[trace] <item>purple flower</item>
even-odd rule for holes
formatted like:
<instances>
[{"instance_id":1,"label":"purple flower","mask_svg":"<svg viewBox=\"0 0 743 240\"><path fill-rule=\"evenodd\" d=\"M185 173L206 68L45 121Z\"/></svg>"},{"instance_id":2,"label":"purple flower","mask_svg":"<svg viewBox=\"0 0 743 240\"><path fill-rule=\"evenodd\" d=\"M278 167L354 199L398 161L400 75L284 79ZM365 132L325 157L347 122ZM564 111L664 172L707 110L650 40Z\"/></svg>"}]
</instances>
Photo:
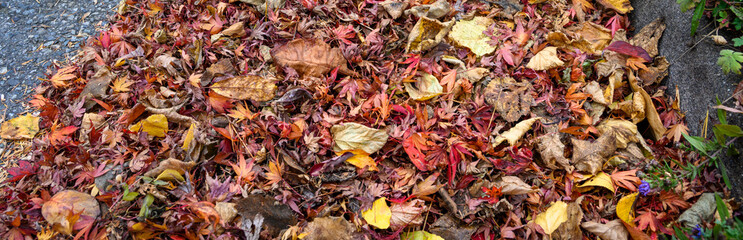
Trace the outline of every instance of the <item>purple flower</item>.
<instances>
[{"instance_id":1,"label":"purple flower","mask_svg":"<svg viewBox=\"0 0 743 240\"><path fill-rule=\"evenodd\" d=\"M642 180L640 185L639 186L639 192L644 196L645 196L650 192L651 188L650 184L647 182L648 181Z\"/></svg>"}]
</instances>

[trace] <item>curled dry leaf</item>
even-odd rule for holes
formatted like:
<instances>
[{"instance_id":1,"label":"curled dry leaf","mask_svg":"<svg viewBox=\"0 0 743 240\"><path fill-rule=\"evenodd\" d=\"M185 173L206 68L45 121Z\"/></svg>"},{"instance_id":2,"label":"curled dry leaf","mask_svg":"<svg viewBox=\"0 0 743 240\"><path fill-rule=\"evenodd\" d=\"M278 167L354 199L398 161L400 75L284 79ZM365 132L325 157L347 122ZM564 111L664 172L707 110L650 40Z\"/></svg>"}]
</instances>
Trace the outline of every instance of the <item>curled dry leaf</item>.
<instances>
[{"instance_id":1,"label":"curled dry leaf","mask_svg":"<svg viewBox=\"0 0 743 240\"><path fill-rule=\"evenodd\" d=\"M211 83L214 78L226 76L234 76L237 72L233 65L232 61L227 58L223 58L218 61L207 68L205 72L201 75L200 80L201 86L205 86Z\"/></svg>"},{"instance_id":2,"label":"curled dry leaf","mask_svg":"<svg viewBox=\"0 0 743 240\"><path fill-rule=\"evenodd\" d=\"M455 21L451 21L443 23L437 20L425 17L421 17L411 31L409 35L406 47L406 52L418 52L427 50L439 44L449 32Z\"/></svg>"},{"instance_id":3,"label":"curled dry leaf","mask_svg":"<svg viewBox=\"0 0 743 240\"><path fill-rule=\"evenodd\" d=\"M243 22L236 22L238 23L233 24L229 27L223 30L222 34L232 37L242 37L246 35Z\"/></svg>"},{"instance_id":4,"label":"curled dry leaf","mask_svg":"<svg viewBox=\"0 0 743 240\"><path fill-rule=\"evenodd\" d=\"M641 141L642 137L639 133L636 125L631 122L626 120L616 119L607 119L597 126L598 131L603 135L608 134L615 138L615 144L617 148L627 148L629 143L635 143Z\"/></svg>"},{"instance_id":5,"label":"curled dry leaf","mask_svg":"<svg viewBox=\"0 0 743 240\"><path fill-rule=\"evenodd\" d=\"M533 56L530 60L526 66L527 68L532 69L538 71L547 70L556 67L561 66L565 63L557 57L556 47L546 47L538 53Z\"/></svg>"},{"instance_id":6,"label":"curled dry leaf","mask_svg":"<svg viewBox=\"0 0 743 240\"><path fill-rule=\"evenodd\" d=\"M356 229L352 224L345 219L341 217L323 217L319 218L316 218L311 222L307 225L306 231L307 235L301 239L305 240L324 240L328 239L349 240L353 239L353 233Z\"/></svg>"},{"instance_id":7,"label":"curled dry leaf","mask_svg":"<svg viewBox=\"0 0 743 240\"><path fill-rule=\"evenodd\" d=\"M396 19L400 17L408 6L408 2L406 1L402 1L388 0L380 4L387 12L392 18L392 19Z\"/></svg>"},{"instance_id":8,"label":"curled dry leaf","mask_svg":"<svg viewBox=\"0 0 743 240\"><path fill-rule=\"evenodd\" d=\"M371 154L382 148L387 141L389 136L386 131L367 127L357 123L345 123L331 127L331 132L333 136L334 144L333 151L338 152L349 150L355 150L359 149L369 154Z\"/></svg>"},{"instance_id":9,"label":"curled dry leaf","mask_svg":"<svg viewBox=\"0 0 743 240\"><path fill-rule=\"evenodd\" d=\"M553 239L570 240L579 239L583 239L583 234L580 228L580 224L583 219L583 213L581 207L581 203L585 196L580 196L574 201L568 204L566 209L567 215L567 221L560 225L555 236L553 236Z\"/></svg>"},{"instance_id":10,"label":"curled dry leaf","mask_svg":"<svg viewBox=\"0 0 743 240\"><path fill-rule=\"evenodd\" d=\"M30 114L25 114L27 115L17 117L10 120L2 123L0 127L0 136L4 139L16 140L25 139L30 139L34 137L39 130L39 124L40 118L33 116Z\"/></svg>"},{"instance_id":11,"label":"curled dry leaf","mask_svg":"<svg viewBox=\"0 0 743 240\"><path fill-rule=\"evenodd\" d=\"M469 49L478 57L480 57L495 51L495 47L488 43L492 39L484 33L494 22L491 18L477 16L470 20L460 20L456 22L448 36L451 41L455 44Z\"/></svg>"},{"instance_id":12,"label":"curled dry leaf","mask_svg":"<svg viewBox=\"0 0 743 240\"><path fill-rule=\"evenodd\" d=\"M670 66L670 64L665 57L656 57L653 63L645 69L640 69L638 73L638 77L642 80L642 86L647 86L653 84L657 84L661 82L668 74L668 69Z\"/></svg>"},{"instance_id":13,"label":"curled dry leaf","mask_svg":"<svg viewBox=\"0 0 743 240\"><path fill-rule=\"evenodd\" d=\"M237 215L237 211L235 208L236 203L224 202L217 202L214 207L217 212L222 220L226 223L228 223L232 221Z\"/></svg>"},{"instance_id":14,"label":"curled dry leaf","mask_svg":"<svg viewBox=\"0 0 743 240\"><path fill-rule=\"evenodd\" d=\"M643 88L639 86L636 77L632 71L628 76L629 81L631 86L634 91L639 92L644 100L645 104L646 113L646 117L650 126L652 130L654 139L657 140L662 139L663 135L667 130L662 122L655 106L654 105L650 96Z\"/></svg>"},{"instance_id":15,"label":"curled dry leaf","mask_svg":"<svg viewBox=\"0 0 743 240\"><path fill-rule=\"evenodd\" d=\"M184 174L189 171L197 164L194 162L184 162L180 160L172 158L169 158L165 160L160 162L157 167L146 172L144 175L148 177L153 178L159 175L164 171L168 169L174 170L180 174Z\"/></svg>"},{"instance_id":16,"label":"curled dry leaf","mask_svg":"<svg viewBox=\"0 0 743 240\"><path fill-rule=\"evenodd\" d=\"M604 224L593 222L583 222L581 225L584 229L596 235L602 239L629 239L629 234L624 225L620 219L616 219Z\"/></svg>"},{"instance_id":17,"label":"curled dry leaf","mask_svg":"<svg viewBox=\"0 0 743 240\"><path fill-rule=\"evenodd\" d=\"M526 194L538 191L538 190L533 188L529 185L519 178L515 176L502 176L499 181L495 182L495 186L501 189L501 193L505 195L515 195Z\"/></svg>"},{"instance_id":18,"label":"curled dry leaf","mask_svg":"<svg viewBox=\"0 0 743 240\"><path fill-rule=\"evenodd\" d=\"M541 119L539 116L534 118L527 119L520 122L505 132L497 136L492 144L495 147L504 141L506 141L512 146L526 133L537 120Z\"/></svg>"},{"instance_id":19,"label":"curled dry leaf","mask_svg":"<svg viewBox=\"0 0 743 240\"><path fill-rule=\"evenodd\" d=\"M592 53L597 53L602 51L612 40L612 35L610 30L600 25L596 24L592 22L583 22L580 29L575 30L575 34L581 38L585 39L586 41L590 43L590 48Z\"/></svg>"},{"instance_id":20,"label":"curled dry leaf","mask_svg":"<svg viewBox=\"0 0 743 240\"><path fill-rule=\"evenodd\" d=\"M666 25L663 18L657 18L649 24L644 27L631 39L629 43L636 46L640 47L646 50L650 57L654 57L659 54L658 47L658 43L660 38L666 27Z\"/></svg>"},{"instance_id":21,"label":"curled dry leaf","mask_svg":"<svg viewBox=\"0 0 743 240\"><path fill-rule=\"evenodd\" d=\"M443 93L443 88L440 84L437 78L430 74L424 73L414 84L408 83L404 83L405 89L412 98L419 101L425 101L440 95Z\"/></svg>"},{"instance_id":22,"label":"curled dry leaf","mask_svg":"<svg viewBox=\"0 0 743 240\"><path fill-rule=\"evenodd\" d=\"M490 104L494 106L503 119L509 122L515 122L522 116L529 114L531 106L534 101L534 99L531 93L532 86L528 81L516 82L512 77L508 77L504 78L498 78L491 81L483 91L484 99Z\"/></svg>"},{"instance_id":23,"label":"curled dry leaf","mask_svg":"<svg viewBox=\"0 0 743 240\"><path fill-rule=\"evenodd\" d=\"M271 54L276 64L283 67L289 67L294 69L304 77L320 77L339 66L339 72L351 76L357 76L359 74L347 68L346 64L346 60L339 48L331 48L326 42L315 39L296 39L282 46L272 50Z\"/></svg>"},{"instance_id":24,"label":"curled dry leaf","mask_svg":"<svg viewBox=\"0 0 743 240\"><path fill-rule=\"evenodd\" d=\"M57 193L42 206L41 212L44 218L55 230L68 235L72 233L74 222L70 222L70 219L74 219L74 216L79 214L79 216L89 218L88 220L92 220L98 217L100 213L100 206L96 199L91 195L72 190L66 190Z\"/></svg>"},{"instance_id":25,"label":"curled dry leaf","mask_svg":"<svg viewBox=\"0 0 743 240\"><path fill-rule=\"evenodd\" d=\"M568 172L572 172L574 168L571 165L569 160L562 155L565 151L565 146L560 139L560 135L558 133L554 132L542 136L538 138L537 144L539 153L546 166L553 169L557 168L556 163Z\"/></svg>"},{"instance_id":26,"label":"curled dry leaf","mask_svg":"<svg viewBox=\"0 0 743 240\"><path fill-rule=\"evenodd\" d=\"M250 75L246 76L238 76L214 83L211 87L213 91L223 96L228 97L233 99L244 100L248 99L261 102L270 100L275 97L277 88L274 80L257 76Z\"/></svg>"},{"instance_id":27,"label":"curled dry leaf","mask_svg":"<svg viewBox=\"0 0 743 240\"><path fill-rule=\"evenodd\" d=\"M608 157L615 152L616 148L614 137L609 134L605 134L600 137L594 142L590 142L585 140L581 140L573 138L572 140L573 148L573 154L572 161L575 165L576 171L589 173L593 175L597 174L603 167L603 165Z\"/></svg>"},{"instance_id":28,"label":"curled dry leaf","mask_svg":"<svg viewBox=\"0 0 743 240\"><path fill-rule=\"evenodd\" d=\"M452 9L451 5L448 1L444 0L439 0L431 4L419 5L405 11L406 14L411 14L415 16L420 18L425 17L433 19L437 19L447 15Z\"/></svg>"},{"instance_id":29,"label":"curled dry leaf","mask_svg":"<svg viewBox=\"0 0 743 240\"><path fill-rule=\"evenodd\" d=\"M596 103L599 103L603 105L608 105L608 103L604 96L603 92L600 87L599 83L596 81L591 81L584 87L583 91L591 95L591 96Z\"/></svg>"},{"instance_id":30,"label":"curled dry leaf","mask_svg":"<svg viewBox=\"0 0 743 240\"><path fill-rule=\"evenodd\" d=\"M340 156L347 152L353 153L354 155L345 161L355 166L360 169L368 168L369 171L378 171L377 164L369 155L369 154L362 150L347 150L336 153Z\"/></svg>"}]
</instances>

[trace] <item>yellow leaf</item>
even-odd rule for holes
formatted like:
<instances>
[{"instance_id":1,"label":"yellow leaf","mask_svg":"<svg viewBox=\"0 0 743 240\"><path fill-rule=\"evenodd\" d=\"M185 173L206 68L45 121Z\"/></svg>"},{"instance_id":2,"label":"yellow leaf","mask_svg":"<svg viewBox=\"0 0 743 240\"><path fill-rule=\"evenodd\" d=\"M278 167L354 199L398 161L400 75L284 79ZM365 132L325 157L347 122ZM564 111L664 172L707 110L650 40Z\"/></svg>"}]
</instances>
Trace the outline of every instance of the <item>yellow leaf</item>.
<instances>
[{"instance_id":1,"label":"yellow leaf","mask_svg":"<svg viewBox=\"0 0 743 240\"><path fill-rule=\"evenodd\" d=\"M561 66L565 63L557 57L556 47L546 47L538 53L533 56L528 63L526 67L537 71L546 70L556 67Z\"/></svg>"},{"instance_id":2,"label":"yellow leaf","mask_svg":"<svg viewBox=\"0 0 743 240\"><path fill-rule=\"evenodd\" d=\"M187 131L183 141L182 149L186 152L189 148L194 138L195 127L195 123L191 123L191 124L188 130Z\"/></svg>"},{"instance_id":3,"label":"yellow leaf","mask_svg":"<svg viewBox=\"0 0 743 240\"><path fill-rule=\"evenodd\" d=\"M408 83L404 83L406 90L411 97L412 98L419 101L424 101L440 95L443 93L443 86L441 86L437 78L432 75L428 74L423 74L414 84Z\"/></svg>"},{"instance_id":4,"label":"yellow leaf","mask_svg":"<svg viewBox=\"0 0 743 240\"><path fill-rule=\"evenodd\" d=\"M355 155L346 160L349 164L351 164L361 169L368 167L369 171L378 171L377 165L373 158L370 157L368 153L367 153L362 150L347 150L336 153L339 155L339 156L347 152L351 152Z\"/></svg>"},{"instance_id":5,"label":"yellow leaf","mask_svg":"<svg viewBox=\"0 0 743 240\"><path fill-rule=\"evenodd\" d=\"M546 234L551 235L562 223L567 221L568 217L567 208L567 204L561 201L557 201L552 204L547 210L537 215L534 221L537 224L542 227Z\"/></svg>"},{"instance_id":6,"label":"yellow leaf","mask_svg":"<svg viewBox=\"0 0 743 240\"><path fill-rule=\"evenodd\" d=\"M391 216L391 211L389 207L386 202L386 198L382 197L374 201L372 208L363 212L362 211L362 216L367 223L379 229L385 229L389 228L390 224Z\"/></svg>"},{"instance_id":7,"label":"yellow leaf","mask_svg":"<svg viewBox=\"0 0 743 240\"><path fill-rule=\"evenodd\" d=\"M273 79L250 75L245 76L239 76L220 81L211 85L212 90L221 95L234 99L242 100L249 99L261 102L270 100L275 97L277 88Z\"/></svg>"},{"instance_id":8,"label":"yellow leaf","mask_svg":"<svg viewBox=\"0 0 743 240\"><path fill-rule=\"evenodd\" d=\"M634 194L627 195L621 198L618 202L616 208L616 213L619 218L634 227L633 219L634 221L634 211L633 206L636 199L639 193L632 193Z\"/></svg>"},{"instance_id":9,"label":"yellow leaf","mask_svg":"<svg viewBox=\"0 0 743 240\"><path fill-rule=\"evenodd\" d=\"M510 129L496 137L495 141L493 143L494 147L506 140L508 141L509 145L513 145L530 129L534 122L541 119L539 116L534 118L527 119L520 122Z\"/></svg>"},{"instance_id":10,"label":"yellow leaf","mask_svg":"<svg viewBox=\"0 0 743 240\"><path fill-rule=\"evenodd\" d=\"M614 193L615 191L614 186L612 182L611 177L603 172L599 172L598 174L592 177L585 182L577 186L582 188L585 187L602 187L607 189Z\"/></svg>"},{"instance_id":11,"label":"yellow leaf","mask_svg":"<svg viewBox=\"0 0 743 240\"><path fill-rule=\"evenodd\" d=\"M413 232L405 233L401 234L401 240L443 240L445 239L437 235L430 233L426 231L415 231Z\"/></svg>"},{"instance_id":12,"label":"yellow leaf","mask_svg":"<svg viewBox=\"0 0 743 240\"><path fill-rule=\"evenodd\" d=\"M130 86L134 83L129 81L128 77L121 77L123 78L118 78L112 82L112 90L114 90L116 92L126 92L130 91L129 86Z\"/></svg>"},{"instance_id":13,"label":"yellow leaf","mask_svg":"<svg viewBox=\"0 0 743 240\"><path fill-rule=\"evenodd\" d=\"M129 127L129 131L136 132L142 131L146 132L150 135L158 137L165 137L168 130L168 122L166 117L162 114L154 114L143 120Z\"/></svg>"},{"instance_id":14,"label":"yellow leaf","mask_svg":"<svg viewBox=\"0 0 743 240\"><path fill-rule=\"evenodd\" d=\"M185 181L185 180L178 170L172 169L167 169L160 173L156 179L157 180L167 181L172 182L176 181L179 182Z\"/></svg>"},{"instance_id":15,"label":"yellow leaf","mask_svg":"<svg viewBox=\"0 0 743 240\"><path fill-rule=\"evenodd\" d=\"M474 18L471 20L461 20L456 23L449 34L451 41L457 45L468 48L478 57L494 52L496 48L488 43L490 41L490 37L484 34L490 25L494 24L493 20L486 17L479 16Z\"/></svg>"},{"instance_id":16,"label":"yellow leaf","mask_svg":"<svg viewBox=\"0 0 743 240\"><path fill-rule=\"evenodd\" d=\"M389 136L384 129L378 129L370 128L360 124L351 122L347 122L339 125L334 125L330 130L332 134L334 142L333 150L336 152L347 150L353 150L360 149L367 153L371 154L382 148L386 143Z\"/></svg>"},{"instance_id":17,"label":"yellow leaf","mask_svg":"<svg viewBox=\"0 0 743 240\"><path fill-rule=\"evenodd\" d=\"M39 130L39 117L35 117L30 114L25 114L27 115L17 117L3 123L0 127L0 137L7 139L15 140L24 139L30 139L34 137Z\"/></svg>"},{"instance_id":18,"label":"yellow leaf","mask_svg":"<svg viewBox=\"0 0 743 240\"><path fill-rule=\"evenodd\" d=\"M621 14L625 14L633 10L633 8L631 5L630 0L598 0L599 4L600 3L606 7L617 11L617 12Z\"/></svg>"}]
</instances>

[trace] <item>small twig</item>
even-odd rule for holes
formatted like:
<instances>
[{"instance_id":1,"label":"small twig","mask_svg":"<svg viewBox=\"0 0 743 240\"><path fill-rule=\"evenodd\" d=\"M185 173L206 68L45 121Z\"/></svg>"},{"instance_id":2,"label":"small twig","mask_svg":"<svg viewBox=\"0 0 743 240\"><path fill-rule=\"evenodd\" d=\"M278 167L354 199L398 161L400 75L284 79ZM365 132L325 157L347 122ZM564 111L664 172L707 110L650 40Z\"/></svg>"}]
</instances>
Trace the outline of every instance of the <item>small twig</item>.
<instances>
[{"instance_id":1,"label":"small twig","mask_svg":"<svg viewBox=\"0 0 743 240\"><path fill-rule=\"evenodd\" d=\"M693 49L699 44L703 41L713 33L719 29L721 27L718 27L714 29L707 34L701 39L694 44L684 52L680 55L671 61L671 65L673 64L686 54Z\"/></svg>"}]
</instances>

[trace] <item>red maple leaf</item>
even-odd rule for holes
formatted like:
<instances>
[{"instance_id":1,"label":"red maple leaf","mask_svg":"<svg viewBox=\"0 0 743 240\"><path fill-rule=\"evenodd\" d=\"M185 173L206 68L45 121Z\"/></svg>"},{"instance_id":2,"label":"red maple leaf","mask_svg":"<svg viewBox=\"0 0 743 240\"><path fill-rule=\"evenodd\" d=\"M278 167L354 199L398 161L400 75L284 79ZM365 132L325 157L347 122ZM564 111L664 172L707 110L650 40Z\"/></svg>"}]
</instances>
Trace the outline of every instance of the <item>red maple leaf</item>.
<instances>
[{"instance_id":1,"label":"red maple leaf","mask_svg":"<svg viewBox=\"0 0 743 240\"><path fill-rule=\"evenodd\" d=\"M75 132L78 128L78 127L73 126L69 126L61 128L57 128L55 124L55 127L53 127L51 132L48 136L49 141L52 145L57 146L64 144L72 140L70 136L69 135Z\"/></svg>"},{"instance_id":2,"label":"red maple leaf","mask_svg":"<svg viewBox=\"0 0 743 240\"><path fill-rule=\"evenodd\" d=\"M611 30L612 36L613 37L617 30L618 31L619 29L623 29L623 28L620 21L621 15L617 14L614 17L610 18L606 25L605 26Z\"/></svg>"},{"instance_id":3,"label":"red maple leaf","mask_svg":"<svg viewBox=\"0 0 743 240\"><path fill-rule=\"evenodd\" d=\"M11 177L5 181L7 182L15 182L21 180L23 177L35 174L37 171L39 166L35 163L32 163L28 161L26 161L22 160L18 162L18 167L11 167L6 170Z\"/></svg>"},{"instance_id":4,"label":"red maple leaf","mask_svg":"<svg viewBox=\"0 0 743 240\"><path fill-rule=\"evenodd\" d=\"M409 135L410 136L403 140L403 148L410 158L411 162L421 171L428 171L428 163L425 159L426 155L422 151L428 150L428 133L414 133Z\"/></svg>"}]
</instances>

